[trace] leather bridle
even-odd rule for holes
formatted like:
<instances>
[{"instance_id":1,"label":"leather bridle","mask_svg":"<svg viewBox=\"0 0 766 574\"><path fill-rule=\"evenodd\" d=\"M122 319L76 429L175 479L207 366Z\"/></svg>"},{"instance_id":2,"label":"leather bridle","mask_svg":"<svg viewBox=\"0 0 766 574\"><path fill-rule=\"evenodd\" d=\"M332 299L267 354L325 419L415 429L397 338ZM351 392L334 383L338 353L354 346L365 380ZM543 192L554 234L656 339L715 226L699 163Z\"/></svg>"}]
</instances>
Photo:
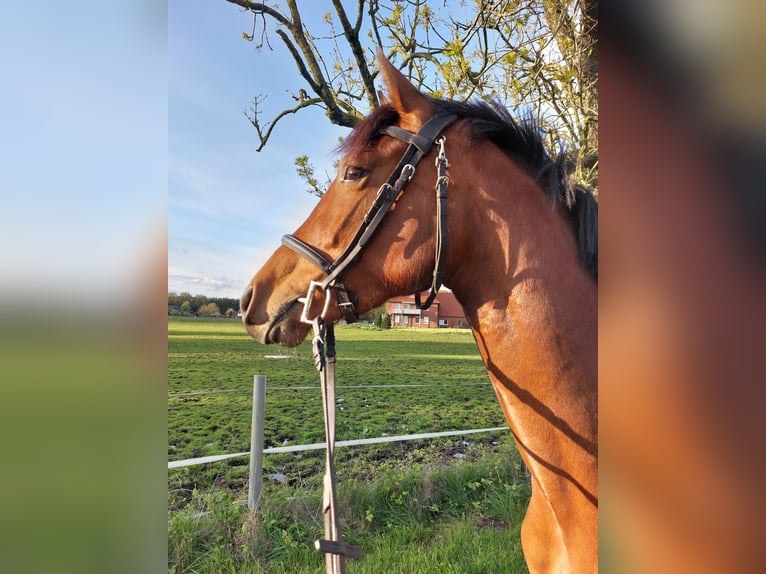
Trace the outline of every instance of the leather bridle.
<instances>
[{"instance_id":1,"label":"leather bridle","mask_svg":"<svg viewBox=\"0 0 766 574\"><path fill-rule=\"evenodd\" d=\"M325 319L331 300L330 291L334 291L338 307L347 323L357 322L358 316L352 295L342 282L343 273L359 258L363 250L414 174L418 163L431 149L445 130L457 120L457 116L450 114L438 114L429 119L416 134L395 126L384 127L380 133L402 140L409 144L401 159L386 182L379 189L375 199L354 237L342 254L332 263L317 250L291 234L283 235L281 243L310 261L326 274L324 281L311 281L305 298L299 300L304 304L301 321L313 325L313 320L308 315L315 291L320 290L325 293L325 301L321 316ZM440 153L436 160L439 173L436 186L437 197L436 259L432 282L426 302L421 302L419 291L415 295L416 306L420 309L428 309L435 298L441 285L447 242L446 228L447 162L444 152L444 140L442 135Z\"/></svg>"},{"instance_id":2,"label":"leather bridle","mask_svg":"<svg viewBox=\"0 0 766 574\"><path fill-rule=\"evenodd\" d=\"M417 308L428 309L440 289L447 250L446 205L448 182L444 131L457 120L457 115L441 114L433 117L425 123L418 133L414 134L396 126L385 127L380 132L409 143L407 149L389 178L379 189L375 199L350 244L333 263L315 249L292 235L283 236L282 243L320 268L327 276L322 282L311 281L305 298L298 299L305 305L300 320L312 325L314 333L313 344L314 362L320 376L327 444L324 483L323 507L325 538L315 541L316 549L325 554L327 574L345 574L345 557L361 559L361 550L342 541L335 483L334 457L335 443L335 365L336 361L334 327L326 318L331 299L331 291L335 291L336 301L346 321L352 323L359 319L352 296L340 280L346 269L358 259L362 251L413 175L420 160L429 153L435 142L441 147L435 162L438 170L436 186L437 210L435 261L432 283L426 300L422 303L419 292L414 295ZM326 293L323 311L311 320L308 316L314 293L318 289Z\"/></svg>"}]
</instances>

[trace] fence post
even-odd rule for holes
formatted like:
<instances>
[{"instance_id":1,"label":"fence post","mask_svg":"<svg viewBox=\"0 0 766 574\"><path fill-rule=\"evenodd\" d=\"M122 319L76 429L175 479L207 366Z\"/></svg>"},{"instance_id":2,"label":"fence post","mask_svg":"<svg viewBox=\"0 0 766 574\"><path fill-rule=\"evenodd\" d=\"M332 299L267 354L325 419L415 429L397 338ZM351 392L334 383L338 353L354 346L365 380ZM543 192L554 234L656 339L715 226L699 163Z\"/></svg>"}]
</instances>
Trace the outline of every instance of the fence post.
<instances>
[{"instance_id":1,"label":"fence post","mask_svg":"<svg viewBox=\"0 0 766 574\"><path fill-rule=\"evenodd\" d=\"M250 457L249 482L248 505L249 509L255 509L261 495L264 439L266 376L262 375L254 375L253 402Z\"/></svg>"}]
</instances>

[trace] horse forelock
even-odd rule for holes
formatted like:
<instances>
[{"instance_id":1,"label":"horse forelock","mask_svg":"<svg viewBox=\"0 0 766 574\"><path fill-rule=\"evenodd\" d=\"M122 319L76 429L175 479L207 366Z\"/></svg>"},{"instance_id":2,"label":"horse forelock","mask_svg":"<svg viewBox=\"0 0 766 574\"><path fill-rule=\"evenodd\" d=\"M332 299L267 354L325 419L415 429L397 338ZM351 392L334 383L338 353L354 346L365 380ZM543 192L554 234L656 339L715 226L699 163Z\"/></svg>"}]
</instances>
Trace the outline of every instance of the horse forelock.
<instances>
[{"instance_id":1,"label":"horse forelock","mask_svg":"<svg viewBox=\"0 0 766 574\"><path fill-rule=\"evenodd\" d=\"M399 119L399 113L390 105L385 104L376 108L364 119L356 125L348 137L345 138L338 147L338 151L344 154L348 154L355 151L361 151L366 148L371 146L380 136L380 131L386 127L394 125Z\"/></svg>"}]
</instances>

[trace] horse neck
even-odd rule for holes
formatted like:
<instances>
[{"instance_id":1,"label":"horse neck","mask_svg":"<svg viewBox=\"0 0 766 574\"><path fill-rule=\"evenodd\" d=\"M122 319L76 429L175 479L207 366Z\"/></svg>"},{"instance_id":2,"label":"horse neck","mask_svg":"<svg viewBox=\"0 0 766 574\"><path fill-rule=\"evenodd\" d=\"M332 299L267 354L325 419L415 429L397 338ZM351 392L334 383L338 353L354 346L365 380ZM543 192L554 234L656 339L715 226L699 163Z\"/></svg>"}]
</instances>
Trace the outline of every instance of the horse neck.
<instances>
[{"instance_id":1,"label":"horse neck","mask_svg":"<svg viewBox=\"0 0 766 574\"><path fill-rule=\"evenodd\" d=\"M490 144L483 144L451 162L452 179L456 184L450 193L455 203L451 208L457 221L449 230L451 248L446 281L462 304L502 407L517 439L538 453L553 459L562 447L556 441L540 444L540 437L558 437L574 446L595 454L597 397L596 336L597 291L595 281L580 263L571 221L547 196L526 173ZM558 432L539 432L540 425L556 428Z\"/></svg>"}]
</instances>

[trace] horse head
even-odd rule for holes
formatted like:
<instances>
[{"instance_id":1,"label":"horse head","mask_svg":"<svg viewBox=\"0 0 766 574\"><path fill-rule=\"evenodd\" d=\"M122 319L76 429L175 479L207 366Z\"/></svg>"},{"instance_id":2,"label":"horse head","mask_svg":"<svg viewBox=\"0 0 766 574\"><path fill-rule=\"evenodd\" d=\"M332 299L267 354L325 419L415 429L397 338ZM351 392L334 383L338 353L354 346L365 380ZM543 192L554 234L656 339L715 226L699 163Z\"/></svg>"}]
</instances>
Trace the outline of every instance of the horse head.
<instances>
[{"instance_id":1,"label":"horse head","mask_svg":"<svg viewBox=\"0 0 766 574\"><path fill-rule=\"evenodd\" d=\"M340 160L336 177L304 223L290 236L293 249L280 246L249 283L241 299L243 321L249 333L260 342L296 346L304 340L311 326L300 318L304 310L304 298L312 281L319 283L327 277L329 267L343 256L371 215L371 207L379 203L384 183L401 176L396 167L411 145L401 139L416 135L434 114L434 102L419 91L378 52L378 58L388 98L356 127L340 147L344 155ZM392 296L422 291L428 285L435 258L435 197L433 190L437 176L433 158L436 152L433 148L406 184L406 192L397 193L378 225L365 240L363 252L346 263L341 278L343 292L350 294L356 313L363 313L378 306ZM328 300L329 290L322 287L307 303L306 315L313 317L322 313L326 321L336 321L342 317L339 307ZM393 127L399 130L392 136L384 132Z\"/></svg>"}]
</instances>

